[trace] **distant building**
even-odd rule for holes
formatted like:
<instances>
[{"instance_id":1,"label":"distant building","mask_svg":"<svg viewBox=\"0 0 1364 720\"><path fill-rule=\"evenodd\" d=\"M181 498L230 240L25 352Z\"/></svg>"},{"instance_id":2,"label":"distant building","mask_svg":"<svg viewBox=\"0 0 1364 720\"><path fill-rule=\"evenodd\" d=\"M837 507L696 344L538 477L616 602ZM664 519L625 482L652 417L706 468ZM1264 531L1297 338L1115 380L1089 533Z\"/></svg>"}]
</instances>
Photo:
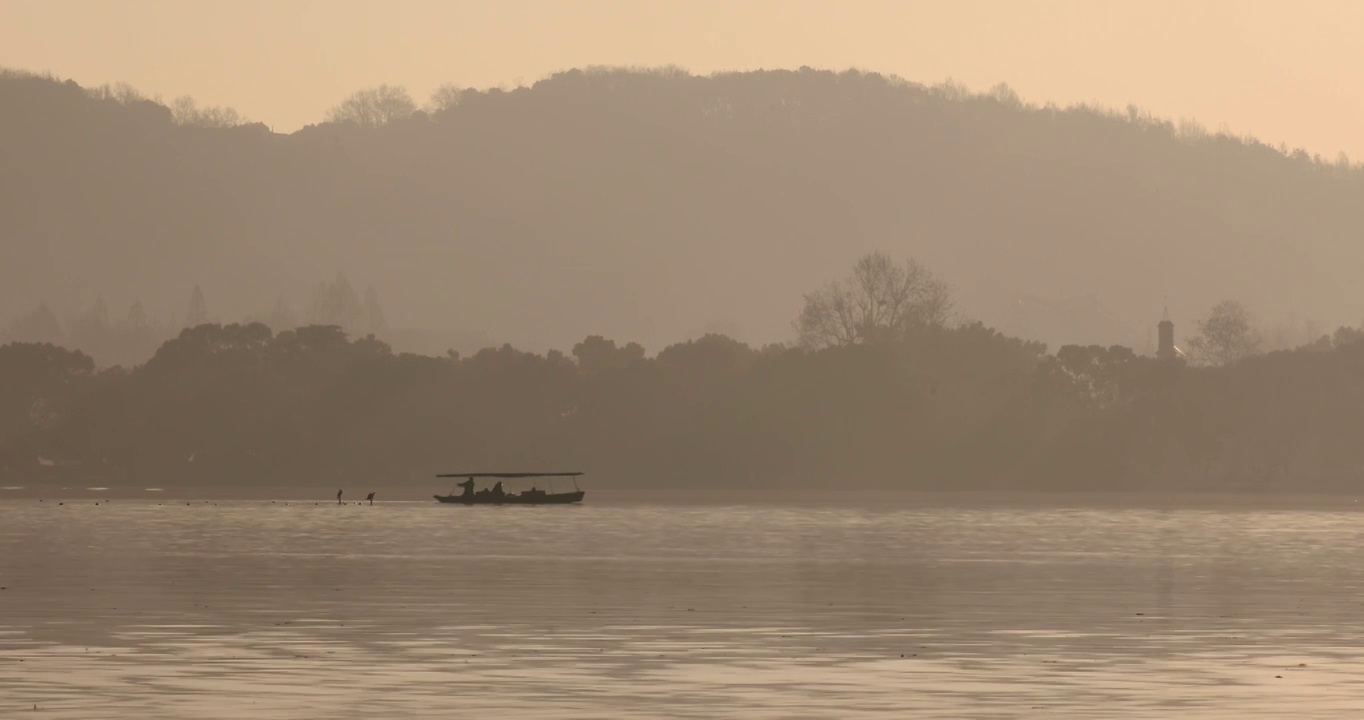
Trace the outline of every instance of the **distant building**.
<instances>
[{"instance_id":1,"label":"distant building","mask_svg":"<svg viewBox=\"0 0 1364 720\"><path fill-rule=\"evenodd\" d=\"M1158 345L1156 357L1161 360L1169 360L1182 359L1186 355L1174 344L1174 323L1170 320L1167 306L1162 320L1157 324L1158 336Z\"/></svg>"}]
</instances>

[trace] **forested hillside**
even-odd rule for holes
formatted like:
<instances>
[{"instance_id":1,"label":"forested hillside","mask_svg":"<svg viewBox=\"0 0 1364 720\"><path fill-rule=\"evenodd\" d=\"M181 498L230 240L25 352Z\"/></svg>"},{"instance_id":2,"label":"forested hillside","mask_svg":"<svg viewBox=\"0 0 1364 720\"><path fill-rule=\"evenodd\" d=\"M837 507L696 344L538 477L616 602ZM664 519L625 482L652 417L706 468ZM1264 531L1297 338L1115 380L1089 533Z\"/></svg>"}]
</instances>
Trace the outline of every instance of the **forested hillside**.
<instances>
[{"instance_id":1,"label":"forested hillside","mask_svg":"<svg viewBox=\"0 0 1364 720\"><path fill-rule=\"evenodd\" d=\"M1363 174L1349 165L1127 112L1031 106L1004 89L976 96L953 86L927 87L874 74L804 70L694 76L679 71L573 70L516 90L446 91L437 103L370 123L324 122L284 136L226 113L204 116L114 90L13 73L0 76L0 333L10 340L57 340L89 352L100 365L137 363L184 326L192 290L200 285L210 321L282 318L331 324L314 312L318 287L344 274L360 296L373 287L388 321L380 340L429 353L510 342L534 350L569 346L589 333L640 342L653 352L678 339L719 330L754 345L788 339L802 297L870 248L922 259L955 288L960 316L1046 343L1121 343L1143 351L1166 298L1181 327L1221 298L1239 298L1295 345L1316 336L1309 326L1356 325L1364 314ZM161 334L118 351L96 347L101 303L109 326L142 317ZM371 315L354 313L348 331L367 334ZM55 325L34 314L43 302ZM62 337L35 337L38 326Z\"/></svg>"}]
</instances>

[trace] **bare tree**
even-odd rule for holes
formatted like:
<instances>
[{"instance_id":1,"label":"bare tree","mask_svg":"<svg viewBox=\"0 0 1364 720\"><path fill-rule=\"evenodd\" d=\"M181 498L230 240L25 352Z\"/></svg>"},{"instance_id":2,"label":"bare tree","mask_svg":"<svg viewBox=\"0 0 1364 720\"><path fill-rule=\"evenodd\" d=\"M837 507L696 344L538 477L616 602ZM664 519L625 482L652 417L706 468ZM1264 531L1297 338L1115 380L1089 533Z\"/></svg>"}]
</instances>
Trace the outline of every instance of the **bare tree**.
<instances>
[{"instance_id":1,"label":"bare tree","mask_svg":"<svg viewBox=\"0 0 1364 720\"><path fill-rule=\"evenodd\" d=\"M234 109L229 107L205 106L200 108L197 103L191 96L181 96L171 104L172 118L177 125L193 127L212 128L228 128L240 125L247 121Z\"/></svg>"},{"instance_id":2,"label":"bare tree","mask_svg":"<svg viewBox=\"0 0 1364 720\"><path fill-rule=\"evenodd\" d=\"M1212 308L1207 318L1198 323L1198 334L1190 341L1189 346L1195 361L1207 365L1227 365L1259 352L1261 345L1260 335L1253 327L1251 315L1241 302L1229 300L1220 302Z\"/></svg>"},{"instance_id":3,"label":"bare tree","mask_svg":"<svg viewBox=\"0 0 1364 720\"><path fill-rule=\"evenodd\" d=\"M430 96L427 107L429 112L434 113L449 109L459 105L466 90L452 83L446 83L437 88Z\"/></svg>"},{"instance_id":4,"label":"bare tree","mask_svg":"<svg viewBox=\"0 0 1364 720\"><path fill-rule=\"evenodd\" d=\"M367 318L368 330L371 334L384 335L389 329L385 314L380 304L377 293L373 285L367 287L365 298L365 314Z\"/></svg>"},{"instance_id":5,"label":"bare tree","mask_svg":"<svg viewBox=\"0 0 1364 720\"><path fill-rule=\"evenodd\" d=\"M383 84L376 87L357 91L328 112L328 120L332 122L352 122L362 127L378 127L393 121L411 116L417 110L417 106L405 88Z\"/></svg>"},{"instance_id":6,"label":"bare tree","mask_svg":"<svg viewBox=\"0 0 1364 720\"><path fill-rule=\"evenodd\" d=\"M281 296L278 299L268 318L267 325L277 331L290 330L296 328L298 324L296 316L290 304Z\"/></svg>"},{"instance_id":7,"label":"bare tree","mask_svg":"<svg viewBox=\"0 0 1364 720\"><path fill-rule=\"evenodd\" d=\"M196 284L193 288L189 305L186 315L184 326L189 328L193 328L208 322L208 317L205 298L200 286Z\"/></svg>"},{"instance_id":8,"label":"bare tree","mask_svg":"<svg viewBox=\"0 0 1364 720\"><path fill-rule=\"evenodd\" d=\"M805 347L813 348L893 341L901 337L907 328L916 325L942 325L950 318L952 307L950 289L925 266L912 259L897 265L887 254L876 252L859 259L848 277L831 283L822 289L806 294L801 314L795 324L800 343Z\"/></svg>"},{"instance_id":9,"label":"bare tree","mask_svg":"<svg viewBox=\"0 0 1364 720\"><path fill-rule=\"evenodd\" d=\"M333 325L349 331L357 328L364 312L358 295L344 275L339 274L333 282L320 284L315 290L312 305L308 317L310 323L316 325Z\"/></svg>"},{"instance_id":10,"label":"bare tree","mask_svg":"<svg viewBox=\"0 0 1364 720\"><path fill-rule=\"evenodd\" d=\"M151 100L147 96L133 86L125 82L121 82L113 85L108 84L84 89L88 97L98 100L114 102L126 106Z\"/></svg>"},{"instance_id":11,"label":"bare tree","mask_svg":"<svg viewBox=\"0 0 1364 720\"><path fill-rule=\"evenodd\" d=\"M145 329L149 323L146 311L140 300L135 300L129 310L126 323L128 327L137 330Z\"/></svg>"},{"instance_id":12,"label":"bare tree","mask_svg":"<svg viewBox=\"0 0 1364 720\"><path fill-rule=\"evenodd\" d=\"M0 334L0 342L24 342L62 344L66 341L66 334L59 320L45 303L41 303L34 310L11 323L6 332Z\"/></svg>"}]
</instances>

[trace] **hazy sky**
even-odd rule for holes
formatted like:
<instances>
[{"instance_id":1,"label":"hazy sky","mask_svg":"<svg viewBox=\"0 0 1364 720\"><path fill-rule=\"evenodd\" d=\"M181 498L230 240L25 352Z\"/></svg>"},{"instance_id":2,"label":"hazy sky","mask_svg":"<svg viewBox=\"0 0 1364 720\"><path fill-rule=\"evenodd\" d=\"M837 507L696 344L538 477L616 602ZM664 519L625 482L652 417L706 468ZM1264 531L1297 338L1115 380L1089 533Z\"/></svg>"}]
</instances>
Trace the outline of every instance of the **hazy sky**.
<instances>
[{"instance_id":1,"label":"hazy sky","mask_svg":"<svg viewBox=\"0 0 1364 720\"><path fill-rule=\"evenodd\" d=\"M86 85L125 81L166 100L187 93L206 103L228 105L283 132L321 119L328 108L353 89L382 82L405 84L420 100L443 81L478 87L527 83L557 70L586 65L679 65L694 71L782 67L865 68L928 83L952 77L980 90L1004 80L1029 101L1095 101L1120 108L1131 101L1162 116L1196 118L1215 131L1221 126L1333 156L1341 149L1364 160L1364 3L1356 0L1137 0L953 1L871 0L267 0L0 0L0 65L53 72Z\"/></svg>"}]
</instances>

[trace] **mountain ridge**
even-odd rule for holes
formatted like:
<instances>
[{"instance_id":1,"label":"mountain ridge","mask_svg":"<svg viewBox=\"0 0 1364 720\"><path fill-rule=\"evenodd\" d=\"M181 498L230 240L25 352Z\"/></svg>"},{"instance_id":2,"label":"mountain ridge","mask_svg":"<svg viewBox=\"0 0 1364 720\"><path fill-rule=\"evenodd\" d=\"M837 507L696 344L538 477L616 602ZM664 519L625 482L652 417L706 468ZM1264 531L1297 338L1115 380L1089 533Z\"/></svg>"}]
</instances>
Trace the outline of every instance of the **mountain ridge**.
<instances>
[{"instance_id":1,"label":"mountain ridge","mask_svg":"<svg viewBox=\"0 0 1364 720\"><path fill-rule=\"evenodd\" d=\"M821 286L868 249L919 258L955 287L963 315L1054 346L1075 342L1141 346L1167 300L1182 330L1220 298L1242 299L1269 323L1357 324L1364 311L1364 284L1347 270L1363 261L1360 169L1142 114L1025 104L1005 87L974 95L955 85L928 87L873 73L803 69L694 76L681 71L572 70L514 90L463 91L458 103L372 128L325 121L284 136L259 123L219 129L177 125L170 109L150 100L19 73L0 76L0 228L9 259L0 270L0 328L45 301L61 316L74 317L105 297L116 315L136 300L163 318L181 309L193 285L202 285L215 314L232 320L266 312L282 297L300 306L309 291L338 273L379 289L393 323L543 350L598 332L655 347L720 325L750 343L786 340L803 293ZM1019 299L1054 301L1092 296L1098 314L1017 319ZM1292 343L1312 340L1311 329L1292 329Z\"/></svg>"}]
</instances>

